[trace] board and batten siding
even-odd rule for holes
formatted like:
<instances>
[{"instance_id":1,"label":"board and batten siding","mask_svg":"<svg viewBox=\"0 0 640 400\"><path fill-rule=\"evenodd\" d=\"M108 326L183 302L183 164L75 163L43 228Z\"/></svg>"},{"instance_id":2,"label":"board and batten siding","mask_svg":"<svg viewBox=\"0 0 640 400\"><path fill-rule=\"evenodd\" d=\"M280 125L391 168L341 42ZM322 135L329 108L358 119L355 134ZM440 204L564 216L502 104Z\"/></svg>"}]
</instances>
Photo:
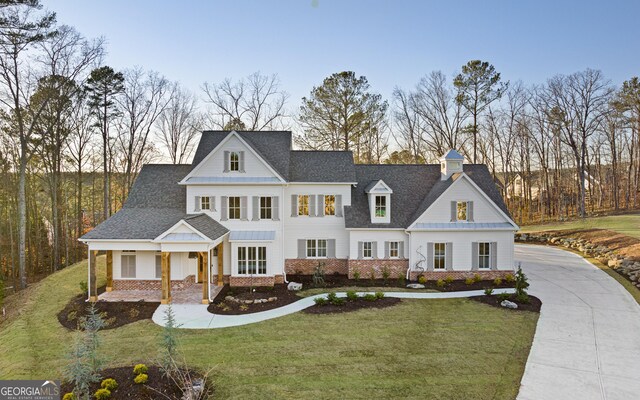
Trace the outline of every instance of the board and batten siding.
<instances>
[{"instance_id":1,"label":"board and batten siding","mask_svg":"<svg viewBox=\"0 0 640 400\"><path fill-rule=\"evenodd\" d=\"M402 230L351 230L349 233L349 258L354 259L359 259L359 242L376 242L377 257L373 258L384 259L385 257L385 242L390 241L396 241L400 242L404 245L404 249L403 253L406 259L408 252L408 235Z\"/></svg>"},{"instance_id":2,"label":"board and batten siding","mask_svg":"<svg viewBox=\"0 0 640 400\"><path fill-rule=\"evenodd\" d=\"M447 223L451 222L451 201L473 201L473 222L508 222L507 218L500 214L494 205L488 200L463 177L461 181L457 182L445 193L433 203L429 209L418 219L417 223Z\"/></svg>"},{"instance_id":3,"label":"board and batten siding","mask_svg":"<svg viewBox=\"0 0 640 400\"><path fill-rule=\"evenodd\" d=\"M136 251L136 278L123 278L121 275L121 256L124 252L119 250L113 250L113 279L120 279L153 280L157 280L155 273L156 269L155 256L160 252L150 251ZM182 280L188 276L196 273L194 260L188 260L188 252L171 253L171 280Z\"/></svg>"},{"instance_id":4,"label":"board and batten siding","mask_svg":"<svg viewBox=\"0 0 640 400\"><path fill-rule=\"evenodd\" d=\"M409 261L412 268L421 258L417 252L418 248L427 258L427 247L429 242L452 243L452 267L454 271L468 271L472 270L472 259L473 261L472 243L477 242L497 242L497 256L496 261L498 270L513 270L514 266L513 254L514 250L513 231L476 231L468 232L454 231L450 232L440 231L434 231L432 232L412 232L410 236L410 246Z\"/></svg>"}]
</instances>

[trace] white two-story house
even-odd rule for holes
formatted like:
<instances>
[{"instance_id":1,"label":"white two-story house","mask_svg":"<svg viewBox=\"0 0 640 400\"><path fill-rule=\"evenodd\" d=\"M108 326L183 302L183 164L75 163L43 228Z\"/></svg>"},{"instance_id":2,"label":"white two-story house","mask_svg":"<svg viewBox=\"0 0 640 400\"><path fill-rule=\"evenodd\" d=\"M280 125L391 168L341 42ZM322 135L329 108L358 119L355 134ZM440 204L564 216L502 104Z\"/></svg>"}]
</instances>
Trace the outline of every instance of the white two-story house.
<instances>
[{"instance_id":1,"label":"white two-story house","mask_svg":"<svg viewBox=\"0 0 640 400\"><path fill-rule=\"evenodd\" d=\"M89 246L89 297L95 297L95 256L98 251L107 251L107 290L145 289L162 291L162 302L171 302L171 292L202 282L203 302L210 301L210 284L240 286L270 285L287 282L287 274L312 274L318 263L322 263L326 274L336 273L363 278L406 275L413 279L422 274L431 279L450 277L458 279L477 274L491 279L513 271L513 235L518 228L511 218L490 174L484 165L468 165L454 149L444 155L440 165L354 165L352 153L345 151L300 151L292 149L291 132L261 132L204 131L191 165L144 165L122 209L79 239Z\"/></svg>"}]
</instances>

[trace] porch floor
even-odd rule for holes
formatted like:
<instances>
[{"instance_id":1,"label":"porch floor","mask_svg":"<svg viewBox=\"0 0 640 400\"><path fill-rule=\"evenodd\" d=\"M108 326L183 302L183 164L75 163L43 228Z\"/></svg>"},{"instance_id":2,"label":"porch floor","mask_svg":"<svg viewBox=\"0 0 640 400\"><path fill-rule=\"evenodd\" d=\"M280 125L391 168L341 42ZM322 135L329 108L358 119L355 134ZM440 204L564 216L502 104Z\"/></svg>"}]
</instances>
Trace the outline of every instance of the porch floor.
<instances>
[{"instance_id":1,"label":"porch floor","mask_svg":"<svg viewBox=\"0 0 640 400\"><path fill-rule=\"evenodd\" d=\"M122 301L131 302L141 301L154 302L161 302L161 290L115 290L110 292L105 292L99 295L98 299L103 301L114 302ZM201 304L202 296L202 284L193 284L187 288L180 290L173 290L171 294L172 296L172 303L177 304ZM210 291L212 300L222 290L222 286L217 286L214 284L210 284Z\"/></svg>"}]
</instances>

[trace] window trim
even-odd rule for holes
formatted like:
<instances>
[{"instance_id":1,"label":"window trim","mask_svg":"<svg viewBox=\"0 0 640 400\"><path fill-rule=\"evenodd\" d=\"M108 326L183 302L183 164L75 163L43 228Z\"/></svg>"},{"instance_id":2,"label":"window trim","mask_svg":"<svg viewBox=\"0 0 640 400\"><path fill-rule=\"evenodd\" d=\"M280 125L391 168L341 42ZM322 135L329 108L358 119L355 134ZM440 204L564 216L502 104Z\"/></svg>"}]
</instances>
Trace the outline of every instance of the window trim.
<instances>
[{"instance_id":1,"label":"window trim","mask_svg":"<svg viewBox=\"0 0 640 400\"><path fill-rule=\"evenodd\" d=\"M400 251L399 253L400 246L400 242L398 241L390 241L389 244L389 258L394 259L399 259ZM393 247L395 244L396 248L394 250ZM393 255L393 253L395 250L396 255Z\"/></svg>"},{"instance_id":2,"label":"window trim","mask_svg":"<svg viewBox=\"0 0 640 400\"><path fill-rule=\"evenodd\" d=\"M306 238L305 241L305 254L307 259L328 259L328 239L322 238ZM320 253L320 249L324 249L324 256L318 255ZM324 246L320 246L320 242L323 242ZM311 249L312 255L309 254ZM312 245L310 248L310 243Z\"/></svg>"},{"instance_id":3,"label":"window trim","mask_svg":"<svg viewBox=\"0 0 640 400\"><path fill-rule=\"evenodd\" d=\"M240 220L241 218L241 197L239 196L231 196L227 197L227 219L232 220ZM237 199L237 206L232 207L231 203L232 199ZM232 215L232 209L235 210L237 207L237 218L233 216Z\"/></svg>"},{"instance_id":4,"label":"window trim","mask_svg":"<svg viewBox=\"0 0 640 400\"><path fill-rule=\"evenodd\" d=\"M208 196L201 196L200 199L200 210L206 210L210 211L211 209L211 204L210 197ZM206 203L206 208L205 205L205 201Z\"/></svg>"},{"instance_id":5,"label":"window trim","mask_svg":"<svg viewBox=\"0 0 640 400\"><path fill-rule=\"evenodd\" d=\"M259 216L260 220L268 220L272 219L273 215L273 204L272 197L270 196L260 196L259 199ZM263 206L263 199L266 200L268 199L268 204L269 202L268 208L267 206ZM267 215L262 213L265 212L268 211L268 216L265 216Z\"/></svg>"},{"instance_id":6,"label":"window trim","mask_svg":"<svg viewBox=\"0 0 640 400\"><path fill-rule=\"evenodd\" d=\"M433 247L433 267L434 271L442 271L446 270L446 261L447 251L446 247L447 247L445 242L434 242ZM441 246L442 248L440 253L437 248ZM437 266L438 260L441 265L440 267Z\"/></svg>"},{"instance_id":7,"label":"window trim","mask_svg":"<svg viewBox=\"0 0 640 400\"><path fill-rule=\"evenodd\" d=\"M491 242L478 242L478 270L490 270L491 268ZM482 251L483 245L486 246L486 250L487 250L486 254L482 254ZM484 259L486 260L486 266L482 267L482 261L480 261Z\"/></svg>"},{"instance_id":8,"label":"window trim","mask_svg":"<svg viewBox=\"0 0 640 400\"><path fill-rule=\"evenodd\" d=\"M301 194L297 196L297 210L298 216L310 216L310 195L308 194ZM305 213L301 213L301 207L303 211L305 206L303 203L303 199L307 198L306 199L306 215Z\"/></svg>"},{"instance_id":9,"label":"window trim","mask_svg":"<svg viewBox=\"0 0 640 400\"><path fill-rule=\"evenodd\" d=\"M137 279L137 253L134 251L128 250L124 250L121 252L120 259L120 278L123 279ZM125 257L133 257L134 262L133 269L134 267L133 273L134 271L133 276L124 276L123 273L123 258ZM130 265L126 267L130 268Z\"/></svg>"},{"instance_id":10,"label":"window trim","mask_svg":"<svg viewBox=\"0 0 640 400\"><path fill-rule=\"evenodd\" d=\"M236 273L240 276L267 276L267 268L268 264L267 251L267 246L238 246L236 254ZM251 262L254 262L255 273L249 272L251 267ZM244 266L245 272L241 272L241 263L244 262ZM241 253L244 249L244 258L241 258ZM260 269L264 269L264 272L260 272Z\"/></svg>"},{"instance_id":11,"label":"window trim","mask_svg":"<svg viewBox=\"0 0 640 400\"><path fill-rule=\"evenodd\" d=\"M363 249L362 250L362 258L365 259L373 259L373 242L371 241L363 241L362 244ZM366 255L366 252L369 251L369 256ZM367 250L367 245L369 245L369 247Z\"/></svg>"},{"instance_id":12,"label":"window trim","mask_svg":"<svg viewBox=\"0 0 640 400\"><path fill-rule=\"evenodd\" d=\"M240 172L240 152L236 151L230 151L229 154L229 163L228 168L229 172ZM234 157L235 155L235 159L234 161ZM235 164L235 168L234 170L234 166Z\"/></svg>"},{"instance_id":13,"label":"window trim","mask_svg":"<svg viewBox=\"0 0 640 400\"><path fill-rule=\"evenodd\" d=\"M161 280L162 278L162 256L161 252L156 252L155 257L155 279ZM160 263L158 266L158 257L160 259ZM160 270L158 270L158 267L160 267ZM157 273L160 272L159 274Z\"/></svg>"},{"instance_id":14,"label":"window trim","mask_svg":"<svg viewBox=\"0 0 640 400\"><path fill-rule=\"evenodd\" d=\"M385 195L374 195L374 217L382 219L387 218L388 213L387 200L386 202L387 196ZM383 211L382 215L378 215L379 210ZM378 199L382 199L382 201L380 205L378 203Z\"/></svg>"}]
</instances>

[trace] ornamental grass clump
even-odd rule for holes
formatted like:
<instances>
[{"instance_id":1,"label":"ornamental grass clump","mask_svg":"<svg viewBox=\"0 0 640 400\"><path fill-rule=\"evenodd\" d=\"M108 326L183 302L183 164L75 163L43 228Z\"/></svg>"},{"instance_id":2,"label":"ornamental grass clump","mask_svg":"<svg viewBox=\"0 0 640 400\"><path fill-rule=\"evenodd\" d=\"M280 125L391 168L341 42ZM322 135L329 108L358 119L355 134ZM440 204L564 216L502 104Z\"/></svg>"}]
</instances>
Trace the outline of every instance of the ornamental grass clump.
<instances>
[{"instance_id":1,"label":"ornamental grass clump","mask_svg":"<svg viewBox=\"0 0 640 400\"><path fill-rule=\"evenodd\" d=\"M141 373L134 378L134 383L139 384L143 384L147 383L148 379L148 375L144 373Z\"/></svg>"},{"instance_id":2,"label":"ornamental grass clump","mask_svg":"<svg viewBox=\"0 0 640 400\"><path fill-rule=\"evenodd\" d=\"M484 294L488 296L491 296L493 293L494 289L492 288L485 288L484 290Z\"/></svg>"},{"instance_id":3,"label":"ornamental grass clump","mask_svg":"<svg viewBox=\"0 0 640 400\"><path fill-rule=\"evenodd\" d=\"M118 385L115 379L110 378L106 378L108 379L103 380L101 384L101 388L106 389L110 391L114 391L118 386Z\"/></svg>"},{"instance_id":4,"label":"ornamental grass clump","mask_svg":"<svg viewBox=\"0 0 640 400\"><path fill-rule=\"evenodd\" d=\"M94 398L97 400L106 400L110 398L111 396L111 391L107 389L103 388L99 389L94 393Z\"/></svg>"},{"instance_id":5,"label":"ornamental grass clump","mask_svg":"<svg viewBox=\"0 0 640 400\"><path fill-rule=\"evenodd\" d=\"M423 285L427 283L427 279L424 275L420 275L418 278L418 283L423 284Z\"/></svg>"},{"instance_id":6,"label":"ornamental grass clump","mask_svg":"<svg viewBox=\"0 0 640 400\"><path fill-rule=\"evenodd\" d=\"M500 286L502 283L502 279L500 278L495 278L493 282L494 285L496 286Z\"/></svg>"},{"instance_id":7,"label":"ornamental grass clump","mask_svg":"<svg viewBox=\"0 0 640 400\"><path fill-rule=\"evenodd\" d=\"M470 277L469 277L465 279L465 284L467 285L471 285L475 283L474 279Z\"/></svg>"}]
</instances>

